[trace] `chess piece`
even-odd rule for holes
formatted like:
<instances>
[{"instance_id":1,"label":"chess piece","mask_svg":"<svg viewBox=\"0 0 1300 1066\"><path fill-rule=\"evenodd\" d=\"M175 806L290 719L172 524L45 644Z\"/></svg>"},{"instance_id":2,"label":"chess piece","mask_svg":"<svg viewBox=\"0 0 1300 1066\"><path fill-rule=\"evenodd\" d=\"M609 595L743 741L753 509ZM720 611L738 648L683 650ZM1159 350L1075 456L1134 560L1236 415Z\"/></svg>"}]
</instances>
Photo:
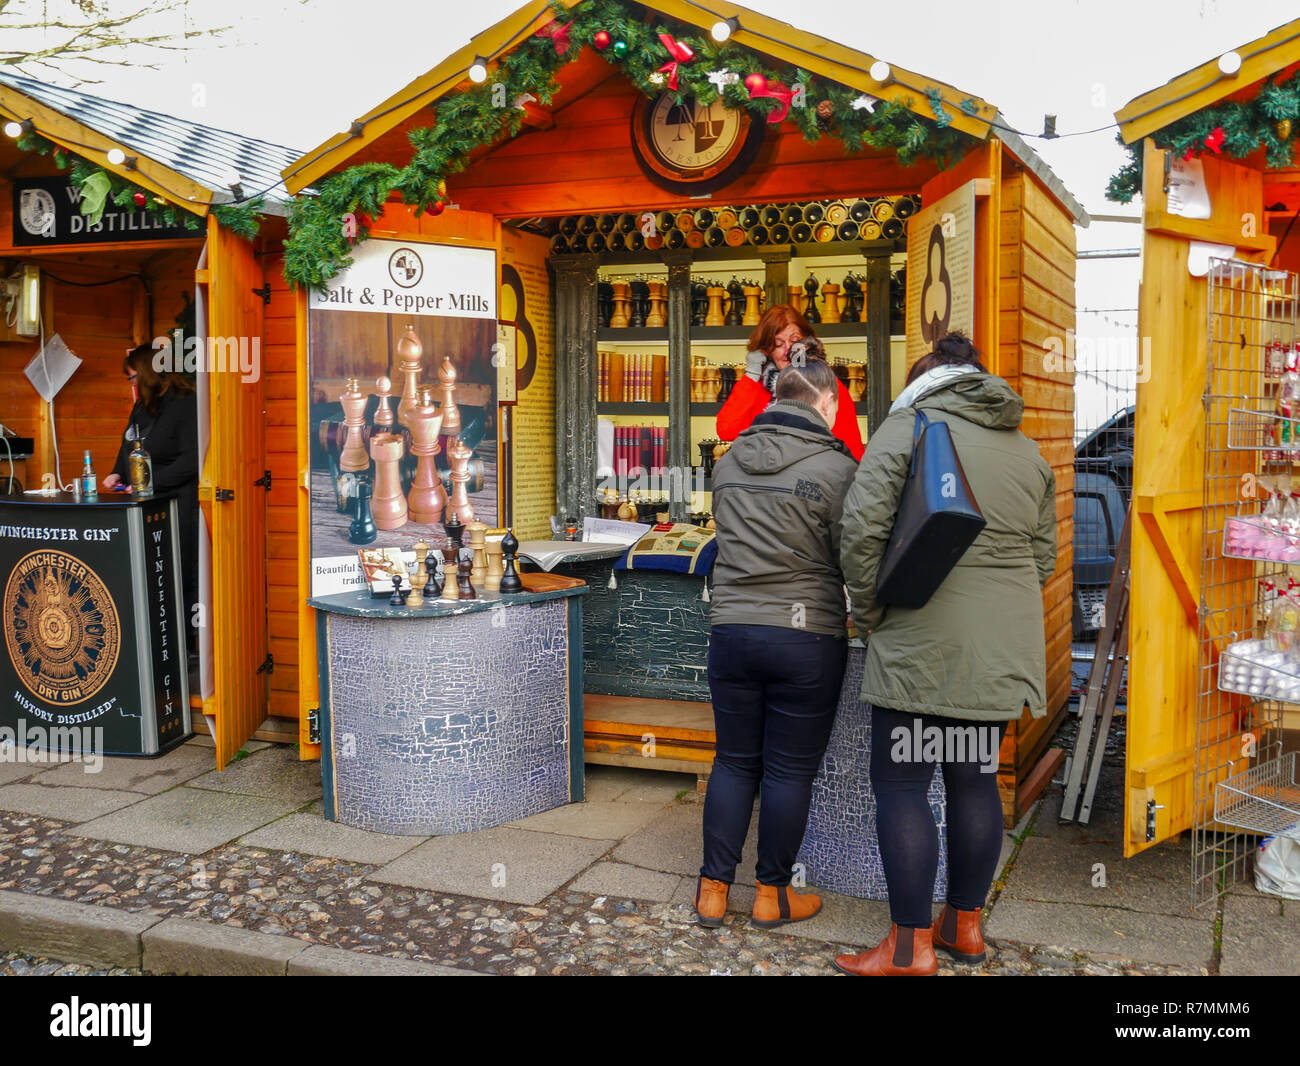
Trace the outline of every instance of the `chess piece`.
<instances>
[{"instance_id":1,"label":"chess piece","mask_svg":"<svg viewBox=\"0 0 1300 1066\"><path fill-rule=\"evenodd\" d=\"M635 521L637 513L635 508L631 503L629 499L625 498L620 503L617 513L619 520L627 522Z\"/></svg>"},{"instance_id":2,"label":"chess piece","mask_svg":"<svg viewBox=\"0 0 1300 1066\"><path fill-rule=\"evenodd\" d=\"M400 574L396 573L392 575L393 590L388 604L393 607L399 607L404 606L405 600L401 590L402 578Z\"/></svg>"},{"instance_id":3,"label":"chess piece","mask_svg":"<svg viewBox=\"0 0 1300 1066\"><path fill-rule=\"evenodd\" d=\"M812 324L819 324L822 320L817 305L817 298L819 285L815 277L811 273L802 285L806 295L803 313L805 318Z\"/></svg>"},{"instance_id":4,"label":"chess piece","mask_svg":"<svg viewBox=\"0 0 1300 1066\"><path fill-rule=\"evenodd\" d=\"M367 481L362 480L358 483L354 506L354 517L349 527L349 541L354 544L361 545L372 543L377 538L377 528L373 518L371 507L371 487Z\"/></svg>"},{"instance_id":5,"label":"chess piece","mask_svg":"<svg viewBox=\"0 0 1300 1066\"><path fill-rule=\"evenodd\" d=\"M648 283L649 291L649 310L645 320L645 325L649 328L663 328L666 324L666 284L662 281L653 281Z\"/></svg>"},{"instance_id":6,"label":"chess piece","mask_svg":"<svg viewBox=\"0 0 1300 1066\"><path fill-rule=\"evenodd\" d=\"M824 309L822 318L823 324L834 324L841 321L840 286L832 282L828 282L823 285L821 290L824 303Z\"/></svg>"},{"instance_id":7,"label":"chess piece","mask_svg":"<svg viewBox=\"0 0 1300 1066\"><path fill-rule=\"evenodd\" d=\"M632 281L629 286L630 301L629 318L628 324L630 328L641 328L647 325L648 302L649 291L647 282L643 279L637 278Z\"/></svg>"},{"instance_id":8,"label":"chess piece","mask_svg":"<svg viewBox=\"0 0 1300 1066\"><path fill-rule=\"evenodd\" d=\"M756 326L760 320L761 314L759 308L759 297L762 291L761 287L748 282L743 288L745 303L741 324L745 326Z\"/></svg>"},{"instance_id":9,"label":"chess piece","mask_svg":"<svg viewBox=\"0 0 1300 1066\"><path fill-rule=\"evenodd\" d=\"M414 479L408 495L409 512L412 520L422 524L432 524L441 520L447 500L441 477L437 469L435 456L440 447L439 438L442 416L434 406L431 388L425 387L422 391L422 403L412 410L408 421L411 437L411 453L419 458Z\"/></svg>"},{"instance_id":10,"label":"chess piece","mask_svg":"<svg viewBox=\"0 0 1300 1066\"><path fill-rule=\"evenodd\" d=\"M707 365L704 372L703 399L705 403L714 403L718 402L721 383L720 367L714 365Z\"/></svg>"},{"instance_id":11,"label":"chess piece","mask_svg":"<svg viewBox=\"0 0 1300 1066\"><path fill-rule=\"evenodd\" d=\"M724 325L726 320L723 310L723 298L727 292L722 286L707 286L708 309L704 324L709 327Z\"/></svg>"},{"instance_id":12,"label":"chess piece","mask_svg":"<svg viewBox=\"0 0 1300 1066\"><path fill-rule=\"evenodd\" d=\"M425 559L425 566L432 595L440 596L442 592L443 582L438 565L439 550L430 547L426 552Z\"/></svg>"},{"instance_id":13,"label":"chess piece","mask_svg":"<svg viewBox=\"0 0 1300 1066\"><path fill-rule=\"evenodd\" d=\"M391 393L391 380L386 376L381 376L376 381L378 404L373 421L375 432L390 432L394 422L394 417L389 401Z\"/></svg>"},{"instance_id":14,"label":"chess piece","mask_svg":"<svg viewBox=\"0 0 1300 1066\"><path fill-rule=\"evenodd\" d=\"M492 540L486 542L485 549L487 564L483 587L488 591L499 592L502 578L504 574L502 540Z\"/></svg>"},{"instance_id":15,"label":"chess piece","mask_svg":"<svg viewBox=\"0 0 1300 1066\"><path fill-rule=\"evenodd\" d=\"M501 542L504 571L500 581L500 591L505 594L523 592L523 586L515 568L519 543L512 529L508 529L506 534Z\"/></svg>"},{"instance_id":16,"label":"chess piece","mask_svg":"<svg viewBox=\"0 0 1300 1066\"><path fill-rule=\"evenodd\" d=\"M743 308L744 300L742 284L734 276L726 287L728 298L728 309L724 321L725 325L732 326L742 325L743 319Z\"/></svg>"},{"instance_id":17,"label":"chess piece","mask_svg":"<svg viewBox=\"0 0 1300 1066\"><path fill-rule=\"evenodd\" d=\"M788 303L802 314L805 303L805 298L802 286L792 284L788 286Z\"/></svg>"},{"instance_id":18,"label":"chess piece","mask_svg":"<svg viewBox=\"0 0 1300 1066\"><path fill-rule=\"evenodd\" d=\"M411 412L418 404L419 379L422 368L422 346L412 326L408 324L401 339L396 346L396 353L399 358L398 370L403 380L402 393L397 412L398 421L404 425L408 425Z\"/></svg>"},{"instance_id":19,"label":"chess piece","mask_svg":"<svg viewBox=\"0 0 1300 1066\"><path fill-rule=\"evenodd\" d=\"M439 386L442 392L441 419L440 434L445 437L454 438L458 437L462 429L462 422L458 405L456 401L456 389L457 373L449 354L445 354L438 372Z\"/></svg>"},{"instance_id":20,"label":"chess piece","mask_svg":"<svg viewBox=\"0 0 1300 1066\"><path fill-rule=\"evenodd\" d=\"M462 557L458 563L458 598L464 600L476 599L477 596L471 580L473 561L468 557Z\"/></svg>"},{"instance_id":21,"label":"chess piece","mask_svg":"<svg viewBox=\"0 0 1300 1066\"><path fill-rule=\"evenodd\" d=\"M421 541L415 545L417 561L417 569L410 579L411 589L406 601L406 605L412 608L418 608L424 605L423 591L429 580L421 549L427 550L428 546Z\"/></svg>"},{"instance_id":22,"label":"chess piece","mask_svg":"<svg viewBox=\"0 0 1300 1066\"><path fill-rule=\"evenodd\" d=\"M708 309L707 287L703 282L691 284L691 325L695 327L701 327L705 325Z\"/></svg>"},{"instance_id":23,"label":"chess piece","mask_svg":"<svg viewBox=\"0 0 1300 1066\"><path fill-rule=\"evenodd\" d=\"M457 600L459 596L457 573L457 564L459 549L450 545L441 549L443 560L443 578L440 598L446 600Z\"/></svg>"},{"instance_id":24,"label":"chess piece","mask_svg":"<svg viewBox=\"0 0 1300 1066\"><path fill-rule=\"evenodd\" d=\"M599 281L597 287L598 328L608 328L613 311L613 289L611 283L604 281Z\"/></svg>"},{"instance_id":25,"label":"chess piece","mask_svg":"<svg viewBox=\"0 0 1300 1066\"><path fill-rule=\"evenodd\" d=\"M857 299L861 293L860 283L849 273L843 280L843 289L845 296L845 306L840 318L844 322L861 322Z\"/></svg>"},{"instance_id":26,"label":"chess piece","mask_svg":"<svg viewBox=\"0 0 1300 1066\"><path fill-rule=\"evenodd\" d=\"M403 443L401 438L392 434L382 434L372 437L370 444L371 455L376 465L375 485L372 509L375 524L379 529L390 530L399 528L408 521L408 509L406 499L402 492L399 468L403 452Z\"/></svg>"},{"instance_id":27,"label":"chess piece","mask_svg":"<svg viewBox=\"0 0 1300 1066\"><path fill-rule=\"evenodd\" d=\"M610 320L610 329L627 328L629 324L628 305L628 284L624 282L613 282L612 287L612 293L613 309Z\"/></svg>"},{"instance_id":28,"label":"chess piece","mask_svg":"<svg viewBox=\"0 0 1300 1066\"><path fill-rule=\"evenodd\" d=\"M468 546L472 553L472 561L471 578L475 588L482 588L487 572L486 541L487 526L480 521L474 520L468 524L467 529L469 540Z\"/></svg>"},{"instance_id":29,"label":"chess piece","mask_svg":"<svg viewBox=\"0 0 1300 1066\"><path fill-rule=\"evenodd\" d=\"M474 511L468 495L467 484L470 478L468 463L473 454L471 449L458 439L449 446L448 456L451 472L452 492L448 507L450 513L466 525L474 521Z\"/></svg>"},{"instance_id":30,"label":"chess piece","mask_svg":"<svg viewBox=\"0 0 1300 1066\"><path fill-rule=\"evenodd\" d=\"M413 547L416 559L415 574L424 573L427 578L428 571L426 562L427 554L430 549L430 545L422 540L416 543ZM412 584L414 584L414 578L412 578Z\"/></svg>"},{"instance_id":31,"label":"chess piece","mask_svg":"<svg viewBox=\"0 0 1300 1066\"><path fill-rule=\"evenodd\" d=\"M445 529L450 545L459 551L463 546L463 540L464 526L454 512L448 518L445 524Z\"/></svg>"},{"instance_id":32,"label":"chess piece","mask_svg":"<svg viewBox=\"0 0 1300 1066\"><path fill-rule=\"evenodd\" d=\"M358 378L349 378L347 384L347 388L340 399L344 414L345 440L339 459L340 470L346 472L368 471L371 458L367 455L363 434L365 424L364 413L366 398L359 388Z\"/></svg>"}]
</instances>

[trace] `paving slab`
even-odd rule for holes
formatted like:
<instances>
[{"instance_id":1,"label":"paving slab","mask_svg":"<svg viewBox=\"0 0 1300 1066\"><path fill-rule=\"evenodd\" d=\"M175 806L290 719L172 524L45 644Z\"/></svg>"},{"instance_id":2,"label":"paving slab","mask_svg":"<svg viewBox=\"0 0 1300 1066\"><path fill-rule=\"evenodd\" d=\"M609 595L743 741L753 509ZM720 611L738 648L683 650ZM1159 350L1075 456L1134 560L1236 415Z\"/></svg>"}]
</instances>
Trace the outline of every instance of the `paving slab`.
<instances>
[{"instance_id":1,"label":"paving slab","mask_svg":"<svg viewBox=\"0 0 1300 1066\"><path fill-rule=\"evenodd\" d=\"M614 801L643 782L645 777L653 771L639 770L628 767L587 764L585 768L585 795L588 802Z\"/></svg>"},{"instance_id":2,"label":"paving slab","mask_svg":"<svg viewBox=\"0 0 1300 1066\"><path fill-rule=\"evenodd\" d=\"M840 944L875 946L890 930L889 906L885 902L860 899L810 887L797 890L802 892L811 891L822 897L823 909L812 918L778 927L775 933ZM728 911L748 916L752 913L756 890L753 886L736 883L728 894ZM693 906L696 879L684 878L671 902Z\"/></svg>"},{"instance_id":3,"label":"paving slab","mask_svg":"<svg viewBox=\"0 0 1300 1066\"><path fill-rule=\"evenodd\" d=\"M1290 903L1295 912L1288 917L1282 900L1257 893L1254 897L1235 895L1226 896L1223 901L1220 973L1226 976L1248 975L1293 976L1300 975L1300 925L1296 920L1300 915L1300 903Z\"/></svg>"},{"instance_id":4,"label":"paving slab","mask_svg":"<svg viewBox=\"0 0 1300 1066\"><path fill-rule=\"evenodd\" d=\"M615 842L497 827L477 832L431 838L370 875L368 880L436 890L467 896L530 905L539 903L573 878L611 848Z\"/></svg>"},{"instance_id":5,"label":"paving slab","mask_svg":"<svg viewBox=\"0 0 1300 1066\"><path fill-rule=\"evenodd\" d=\"M141 933L162 921L162 916L152 911L131 912L53 898L0 890L0 952L13 951L99 967L139 968L141 964Z\"/></svg>"},{"instance_id":6,"label":"paving slab","mask_svg":"<svg viewBox=\"0 0 1300 1066\"><path fill-rule=\"evenodd\" d=\"M662 808L659 804L647 802L588 801L570 804L506 824L522 829L595 839L622 840L654 818Z\"/></svg>"},{"instance_id":7,"label":"paving slab","mask_svg":"<svg viewBox=\"0 0 1300 1066\"><path fill-rule=\"evenodd\" d=\"M674 899L682 879L679 875L667 874L613 861L601 861L590 867L568 886L568 890L606 896L618 899L634 899L658 902L668 902Z\"/></svg>"},{"instance_id":8,"label":"paving slab","mask_svg":"<svg viewBox=\"0 0 1300 1066\"><path fill-rule=\"evenodd\" d=\"M316 945L289 959L287 969L288 976L488 976L470 971L417 960L401 959Z\"/></svg>"},{"instance_id":9,"label":"paving slab","mask_svg":"<svg viewBox=\"0 0 1300 1066\"><path fill-rule=\"evenodd\" d=\"M49 763L36 764L24 762L8 761L0 761L0 786L16 781L29 778L36 774L50 769Z\"/></svg>"},{"instance_id":10,"label":"paving slab","mask_svg":"<svg viewBox=\"0 0 1300 1066\"><path fill-rule=\"evenodd\" d=\"M1049 837L1030 837L1025 840L1014 867L1006 879L1003 898L1121 908L1152 913L1193 917L1190 888L1191 854L1187 846L1155 847L1126 860L1112 843L1085 839L1073 841L1063 834Z\"/></svg>"},{"instance_id":11,"label":"paving slab","mask_svg":"<svg viewBox=\"0 0 1300 1066\"><path fill-rule=\"evenodd\" d=\"M1028 901L1004 897L999 898L985 927L986 938L1047 947L1069 954L1078 952L1103 953L1137 961L1198 967L1207 965L1213 954L1213 927L1209 916L1201 918L1183 917L1110 907Z\"/></svg>"},{"instance_id":12,"label":"paving slab","mask_svg":"<svg viewBox=\"0 0 1300 1066\"><path fill-rule=\"evenodd\" d=\"M670 806L614 849L613 859L646 868L696 878L702 864L702 804ZM757 855L757 812L750 821L749 832L735 876L736 883L754 886Z\"/></svg>"},{"instance_id":13,"label":"paving slab","mask_svg":"<svg viewBox=\"0 0 1300 1066\"><path fill-rule=\"evenodd\" d=\"M242 838L240 843L255 847L313 855L378 866L389 862L420 844L426 837L396 836L367 831L324 820L319 813L294 813L257 829Z\"/></svg>"},{"instance_id":14,"label":"paving slab","mask_svg":"<svg viewBox=\"0 0 1300 1066\"><path fill-rule=\"evenodd\" d=\"M194 746L215 749L215 742L211 735L205 734L198 734L185 743ZM249 739L240 748L250 754L271 746L270 742Z\"/></svg>"},{"instance_id":15,"label":"paving slab","mask_svg":"<svg viewBox=\"0 0 1300 1066\"><path fill-rule=\"evenodd\" d=\"M66 764L40 772L33 780L41 785L77 785L102 789L115 789L150 795L157 794L199 776L212 768L213 752L183 744L155 759L145 759L107 756L102 759L97 772L88 773L86 764Z\"/></svg>"},{"instance_id":16,"label":"paving slab","mask_svg":"<svg viewBox=\"0 0 1300 1066\"><path fill-rule=\"evenodd\" d=\"M69 834L197 855L227 843L293 811L297 803L204 790L183 786L157 796L145 798L131 806L64 831Z\"/></svg>"},{"instance_id":17,"label":"paving slab","mask_svg":"<svg viewBox=\"0 0 1300 1066\"><path fill-rule=\"evenodd\" d=\"M322 796L320 761L303 762L299 759L297 750L288 745L274 745L228 765L221 771L212 770L188 782L193 787L292 802L297 807Z\"/></svg>"},{"instance_id":18,"label":"paving slab","mask_svg":"<svg viewBox=\"0 0 1300 1066\"><path fill-rule=\"evenodd\" d=\"M144 971L149 974L234 976L284 976L290 960L312 946L300 939L189 919L169 918L144 932L141 937Z\"/></svg>"},{"instance_id":19,"label":"paving slab","mask_svg":"<svg viewBox=\"0 0 1300 1066\"><path fill-rule=\"evenodd\" d=\"M618 802L674 802L682 792L696 793L696 775L684 773L669 773L652 770L632 770L640 777L631 787L619 795Z\"/></svg>"},{"instance_id":20,"label":"paving slab","mask_svg":"<svg viewBox=\"0 0 1300 1066\"><path fill-rule=\"evenodd\" d=\"M140 793L92 788L36 784L32 779L0 786L0 808L73 822L86 822L147 798Z\"/></svg>"}]
</instances>

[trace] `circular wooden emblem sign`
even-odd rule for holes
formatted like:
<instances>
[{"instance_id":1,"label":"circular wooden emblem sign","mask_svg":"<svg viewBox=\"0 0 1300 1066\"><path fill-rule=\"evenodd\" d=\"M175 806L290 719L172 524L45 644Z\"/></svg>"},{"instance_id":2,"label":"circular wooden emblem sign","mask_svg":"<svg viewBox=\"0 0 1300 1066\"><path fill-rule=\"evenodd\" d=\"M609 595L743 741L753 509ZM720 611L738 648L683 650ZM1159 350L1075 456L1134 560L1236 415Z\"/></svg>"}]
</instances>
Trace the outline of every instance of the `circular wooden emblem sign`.
<instances>
[{"instance_id":1,"label":"circular wooden emblem sign","mask_svg":"<svg viewBox=\"0 0 1300 1066\"><path fill-rule=\"evenodd\" d=\"M685 96L679 104L674 93L666 92L654 100L639 98L633 113L633 149L640 166L650 180L669 191L687 194L712 192L734 181L752 162L763 140L764 124L755 122L748 111L727 108L720 99L706 105L698 103L693 96Z\"/></svg>"}]
</instances>

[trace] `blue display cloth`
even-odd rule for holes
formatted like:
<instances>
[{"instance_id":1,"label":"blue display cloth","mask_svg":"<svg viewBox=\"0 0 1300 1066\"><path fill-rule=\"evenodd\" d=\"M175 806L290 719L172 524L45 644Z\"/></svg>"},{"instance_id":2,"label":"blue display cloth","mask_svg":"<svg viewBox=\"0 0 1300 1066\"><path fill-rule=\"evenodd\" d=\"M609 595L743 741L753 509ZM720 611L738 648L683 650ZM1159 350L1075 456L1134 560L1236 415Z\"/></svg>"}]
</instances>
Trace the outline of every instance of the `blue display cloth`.
<instances>
[{"instance_id":1,"label":"blue display cloth","mask_svg":"<svg viewBox=\"0 0 1300 1066\"><path fill-rule=\"evenodd\" d=\"M613 568L624 570L645 570L706 576L711 570L717 555L716 531L688 523L662 523L656 525L644 536L630 547Z\"/></svg>"}]
</instances>

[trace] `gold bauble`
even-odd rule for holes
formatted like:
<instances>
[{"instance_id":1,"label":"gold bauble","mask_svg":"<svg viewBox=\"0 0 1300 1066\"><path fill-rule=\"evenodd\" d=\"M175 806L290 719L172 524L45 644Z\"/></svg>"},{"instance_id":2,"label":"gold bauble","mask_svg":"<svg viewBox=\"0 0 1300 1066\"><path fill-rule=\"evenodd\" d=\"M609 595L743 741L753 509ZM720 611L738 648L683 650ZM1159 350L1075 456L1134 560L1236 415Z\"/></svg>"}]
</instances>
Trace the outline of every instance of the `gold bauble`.
<instances>
[{"instance_id":1,"label":"gold bauble","mask_svg":"<svg viewBox=\"0 0 1300 1066\"><path fill-rule=\"evenodd\" d=\"M1289 139L1292 131L1292 119L1280 119L1275 122L1274 127L1275 133L1279 140L1285 141Z\"/></svg>"}]
</instances>

